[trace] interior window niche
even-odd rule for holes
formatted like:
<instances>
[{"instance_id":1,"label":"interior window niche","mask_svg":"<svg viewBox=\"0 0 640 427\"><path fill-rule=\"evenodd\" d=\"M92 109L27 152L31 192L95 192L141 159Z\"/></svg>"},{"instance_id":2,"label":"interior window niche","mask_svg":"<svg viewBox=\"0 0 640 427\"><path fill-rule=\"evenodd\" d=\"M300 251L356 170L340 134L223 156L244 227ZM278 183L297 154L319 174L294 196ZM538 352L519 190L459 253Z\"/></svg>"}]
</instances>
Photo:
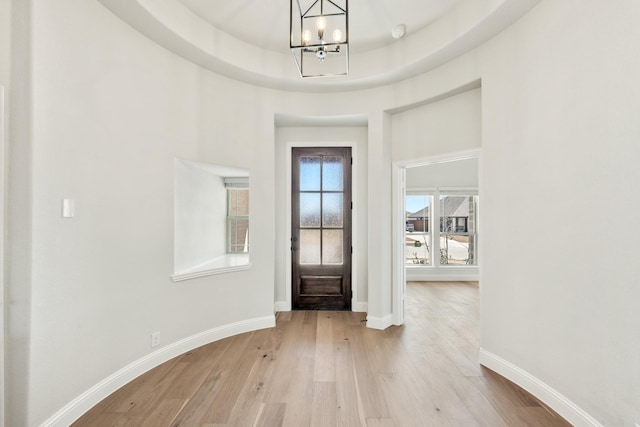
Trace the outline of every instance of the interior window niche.
<instances>
[{"instance_id":1,"label":"interior window niche","mask_svg":"<svg viewBox=\"0 0 640 427\"><path fill-rule=\"evenodd\" d=\"M174 160L174 263L172 279L176 282L216 274L250 269L249 245L249 169L178 159Z\"/></svg>"}]
</instances>

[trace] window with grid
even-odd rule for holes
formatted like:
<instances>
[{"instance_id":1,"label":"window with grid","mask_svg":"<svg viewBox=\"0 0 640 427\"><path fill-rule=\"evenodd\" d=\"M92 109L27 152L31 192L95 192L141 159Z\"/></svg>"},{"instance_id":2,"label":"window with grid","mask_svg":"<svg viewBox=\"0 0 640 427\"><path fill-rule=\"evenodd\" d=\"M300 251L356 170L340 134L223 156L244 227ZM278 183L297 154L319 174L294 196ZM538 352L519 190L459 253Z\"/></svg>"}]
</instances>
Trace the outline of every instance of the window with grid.
<instances>
[{"instance_id":1,"label":"window with grid","mask_svg":"<svg viewBox=\"0 0 640 427\"><path fill-rule=\"evenodd\" d=\"M430 220L432 216L431 208L433 196L429 194L408 192L405 201L406 214L405 223L405 263L408 265L431 265L431 260L432 236L430 228Z\"/></svg>"},{"instance_id":2,"label":"window with grid","mask_svg":"<svg viewBox=\"0 0 640 427\"><path fill-rule=\"evenodd\" d=\"M227 253L249 253L249 188L227 188Z\"/></svg>"},{"instance_id":3,"label":"window with grid","mask_svg":"<svg viewBox=\"0 0 640 427\"><path fill-rule=\"evenodd\" d=\"M478 196L466 194L440 194L439 198L440 226L440 265L477 265L476 246L477 234L476 230L477 206Z\"/></svg>"}]
</instances>

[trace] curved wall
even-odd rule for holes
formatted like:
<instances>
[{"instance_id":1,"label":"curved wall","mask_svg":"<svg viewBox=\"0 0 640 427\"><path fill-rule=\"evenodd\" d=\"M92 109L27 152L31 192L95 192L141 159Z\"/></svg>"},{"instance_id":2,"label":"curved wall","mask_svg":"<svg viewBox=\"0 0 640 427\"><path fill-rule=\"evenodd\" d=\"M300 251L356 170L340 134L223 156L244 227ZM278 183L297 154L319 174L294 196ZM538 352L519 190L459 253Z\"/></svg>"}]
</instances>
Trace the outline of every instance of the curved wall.
<instances>
[{"instance_id":1,"label":"curved wall","mask_svg":"<svg viewBox=\"0 0 640 427\"><path fill-rule=\"evenodd\" d=\"M640 96L638 48L632 41L640 39L637 2L622 0L614 6L596 2L542 2L518 23L478 49L422 75L389 86L349 93L309 94L263 89L212 74L164 50L129 27L94 0L65 0L54 3L34 2L31 16L32 52L26 52L33 75L17 77L34 89L32 97L19 101L34 114L21 126L33 136L12 141L17 151L24 142L28 162L11 165L13 179L29 178L30 200L12 199L10 234L30 236L31 263L15 273L27 280L10 284L12 293L27 295L30 314L26 337L9 336L8 361L26 346L25 366L12 364L7 425L62 425L86 404L115 388L114 374L122 373L121 380L147 367L171 356L180 343L197 344L196 336L212 339L230 325L265 326L272 319L275 288L274 228L276 207L274 115L279 114L308 116L367 115L368 300L369 316L382 324L391 317L391 232L385 229L391 218L391 146L420 142L392 140L390 114L398 109L423 103L482 78L483 165L481 187L483 200L482 343L484 361L517 381L512 366L544 386L533 391L556 392L548 402L577 425L630 425L639 418L640 374L635 357L640 351L637 270L634 258L638 231L610 218L612 205L630 213L640 211L640 201L626 188L638 178L640 126L636 116ZM176 284L171 282L173 219L172 165L175 157L250 168L252 179L252 268L248 271L202 278ZM76 200L76 218L60 219L60 199ZM151 352L149 333L162 332L161 352ZM611 247L611 230L625 232ZM30 220L17 221L22 206Z\"/></svg>"},{"instance_id":2,"label":"curved wall","mask_svg":"<svg viewBox=\"0 0 640 427\"><path fill-rule=\"evenodd\" d=\"M484 362L502 371L550 402L575 425L633 426L640 418L640 334L635 325L640 324L638 272L636 258L639 229L613 219L615 212L636 212L640 207L640 199L630 195L628 187L640 177L636 162L640 152L640 120L640 80L635 77L640 71L639 25L640 5L635 0L615 2L544 1L519 22L480 49L483 96L483 143L481 188L483 223L482 293L481 336ZM611 236L620 233L625 237L611 241Z\"/></svg>"}]
</instances>

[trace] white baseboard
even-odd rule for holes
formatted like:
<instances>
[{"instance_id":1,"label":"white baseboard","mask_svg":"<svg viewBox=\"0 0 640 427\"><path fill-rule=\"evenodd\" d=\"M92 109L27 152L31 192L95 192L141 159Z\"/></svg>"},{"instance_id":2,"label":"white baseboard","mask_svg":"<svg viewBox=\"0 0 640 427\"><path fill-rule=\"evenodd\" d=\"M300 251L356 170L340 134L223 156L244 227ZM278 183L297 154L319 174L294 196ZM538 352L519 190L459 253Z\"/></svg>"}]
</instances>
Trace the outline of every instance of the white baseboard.
<instances>
[{"instance_id":1,"label":"white baseboard","mask_svg":"<svg viewBox=\"0 0 640 427\"><path fill-rule=\"evenodd\" d=\"M383 317L379 317L367 316L367 327L374 329L383 330L393 325L393 314L388 315Z\"/></svg>"},{"instance_id":2,"label":"white baseboard","mask_svg":"<svg viewBox=\"0 0 640 427\"><path fill-rule=\"evenodd\" d=\"M406 276L406 281L479 281L479 273L457 273L441 274L437 274L426 272L414 271L410 271L410 269L407 269Z\"/></svg>"},{"instance_id":3,"label":"white baseboard","mask_svg":"<svg viewBox=\"0 0 640 427\"><path fill-rule=\"evenodd\" d=\"M517 366L485 350L480 349L479 358L480 364L496 372L529 392L539 399L559 414L576 427L604 427L599 422L563 395L548 385Z\"/></svg>"},{"instance_id":4,"label":"white baseboard","mask_svg":"<svg viewBox=\"0 0 640 427\"><path fill-rule=\"evenodd\" d=\"M234 335L272 327L275 327L275 316L266 316L221 326L186 338L155 351L130 364L98 383L66 405L41 425L40 427L60 427L70 425L86 412L109 395L134 379L153 368L173 358L196 348Z\"/></svg>"}]
</instances>

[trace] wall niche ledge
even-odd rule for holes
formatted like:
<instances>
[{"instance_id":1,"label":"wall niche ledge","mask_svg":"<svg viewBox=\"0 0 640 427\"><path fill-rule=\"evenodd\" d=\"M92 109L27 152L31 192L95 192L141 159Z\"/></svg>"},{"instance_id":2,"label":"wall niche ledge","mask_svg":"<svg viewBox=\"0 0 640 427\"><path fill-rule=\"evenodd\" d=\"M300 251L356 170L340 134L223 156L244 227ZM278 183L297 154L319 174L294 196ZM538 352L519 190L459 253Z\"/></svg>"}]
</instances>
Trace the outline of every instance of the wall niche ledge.
<instances>
[{"instance_id":1,"label":"wall niche ledge","mask_svg":"<svg viewBox=\"0 0 640 427\"><path fill-rule=\"evenodd\" d=\"M176 273L171 276L173 282L179 282L202 277L233 272L250 270L251 266L248 254L229 254L195 267L191 269Z\"/></svg>"}]
</instances>

